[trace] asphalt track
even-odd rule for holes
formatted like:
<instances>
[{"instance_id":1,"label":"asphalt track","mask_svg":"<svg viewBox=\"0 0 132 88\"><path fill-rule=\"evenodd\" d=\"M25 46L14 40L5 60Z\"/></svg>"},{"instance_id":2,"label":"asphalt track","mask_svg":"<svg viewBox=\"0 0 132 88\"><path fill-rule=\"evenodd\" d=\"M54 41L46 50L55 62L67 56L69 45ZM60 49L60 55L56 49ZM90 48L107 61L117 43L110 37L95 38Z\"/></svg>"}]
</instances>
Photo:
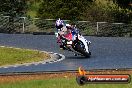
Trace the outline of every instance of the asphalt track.
<instances>
[{"instance_id":1,"label":"asphalt track","mask_svg":"<svg viewBox=\"0 0 132 88\"><path fill-rule=\"evenodd\" d=\"M21 72L27 72L46 71L51 71L70 70L77 70L79 66L81 66L88 70L93 69L113 69L128 68L132 68L132 38L122 37L99 37L85 36L88 41L89 39L92 43L90 48L92 53L92 54L91 58L85 58L81 56L74 56L73 53L66 51L59 50L59 48L57 44L56 43L56 37L53 35L41 35L15 34L0 34L0 46L10 46L22 48L35 49L52 52L59 53L65 55L66 58L62 61L54 63L48 64L44 64L25 66L14 67L4 68L0 68L0 73Z\"/></svg>"}]
</instances>

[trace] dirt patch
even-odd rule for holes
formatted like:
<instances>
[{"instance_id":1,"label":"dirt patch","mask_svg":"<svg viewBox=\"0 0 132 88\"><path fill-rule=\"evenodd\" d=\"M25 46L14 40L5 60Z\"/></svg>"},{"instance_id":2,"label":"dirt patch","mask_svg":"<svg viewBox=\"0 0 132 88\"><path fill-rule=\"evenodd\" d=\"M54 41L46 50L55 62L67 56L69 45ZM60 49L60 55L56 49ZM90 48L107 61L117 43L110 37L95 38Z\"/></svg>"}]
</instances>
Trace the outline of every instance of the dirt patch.
<instances>
[{"instance_id":1,"label":"dirt patch","mask_svg":"<svg viewBox=\"0 0 132 88\"><path fill-rule=\"evenodd\" d=\"M64 78L62 77L66 78L75 77L77 73L55 73L57 74L53 73L51 74L45 73L41 73L43 74L33 74L29 75L31 74L26 75L28 74L24 75L5 75L7 76L4 75L0 76L0 83L9 83L12 82L10 83L18 81L32 80L46 80L56 78Z\"/></svg>"},{"instance_id":2,"label":"dirt patch","mask_svg":"<svg viewBox=\"0 0 132 88\"><path fill-rule=\"evenodd\" d=\"M0 75L0 83L10 83L22 81L29 80L46 80L58 78L73 78L74 77L75 78L78 74L78 72L64 72L60 73L44 73L30 74L23 74L9 75L4 75L6 74ZM125 71L113 70L108 70L106 71L87 71L87 74L132 74L132 70Z\"/></svg>"}]
</instances>

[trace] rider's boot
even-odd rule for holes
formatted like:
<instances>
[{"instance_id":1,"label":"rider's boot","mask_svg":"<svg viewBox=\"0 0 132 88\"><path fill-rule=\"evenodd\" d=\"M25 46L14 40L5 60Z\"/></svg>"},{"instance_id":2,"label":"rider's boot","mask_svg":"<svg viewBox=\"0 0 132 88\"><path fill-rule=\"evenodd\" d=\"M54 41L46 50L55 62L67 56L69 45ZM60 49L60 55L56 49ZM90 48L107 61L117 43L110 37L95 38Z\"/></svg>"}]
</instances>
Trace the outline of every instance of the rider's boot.
<instances>
[{"instance_id":1,"label":"rider's boot","mask_svg":"<svg viewBox=\"0 0 132 88\"><path fill-rule=\"evenodd\" d=\"M62 50L66 50L66 47L64 45L60 45L60 49Z\"/></svg>"}]
</instances>

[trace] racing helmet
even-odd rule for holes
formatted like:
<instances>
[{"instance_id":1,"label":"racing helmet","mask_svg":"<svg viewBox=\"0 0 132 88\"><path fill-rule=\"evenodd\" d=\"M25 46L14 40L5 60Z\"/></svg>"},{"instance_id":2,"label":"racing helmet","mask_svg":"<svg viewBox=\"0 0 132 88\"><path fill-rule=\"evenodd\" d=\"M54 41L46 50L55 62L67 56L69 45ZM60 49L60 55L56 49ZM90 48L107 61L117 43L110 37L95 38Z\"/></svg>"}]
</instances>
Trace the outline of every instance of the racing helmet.
<instances>
[{"instance_id":1,"label":"racing helmet","mask_svg":"<svg viewBox=\"0 0 132 88\"><path fill-rule=\"evenodd\" d=\"M64 25L63 21L61 19L60 21L60 17L56 22L55 26L56 26L57 29L61 29Z\"/></svg>"}]
</instances>

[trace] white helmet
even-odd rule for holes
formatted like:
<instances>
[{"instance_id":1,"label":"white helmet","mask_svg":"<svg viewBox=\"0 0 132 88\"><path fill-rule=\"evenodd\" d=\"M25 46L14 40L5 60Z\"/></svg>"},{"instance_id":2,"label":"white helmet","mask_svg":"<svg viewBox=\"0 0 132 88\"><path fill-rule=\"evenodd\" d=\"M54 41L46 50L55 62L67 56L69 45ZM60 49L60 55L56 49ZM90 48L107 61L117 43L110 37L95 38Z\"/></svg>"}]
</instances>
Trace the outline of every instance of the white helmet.
<instances>
[{"instance_id":1,"label":"white helmet","mask_svg":"<svg viewBox=\"0 0 132 88\"><path fill-rule=\"evenodd\" d=\"M56 26L57 29L61 29L64 25L63 21L61 19L60 21L60 17L56 22L55 26Z\"/></svg>"}]
</instances>

